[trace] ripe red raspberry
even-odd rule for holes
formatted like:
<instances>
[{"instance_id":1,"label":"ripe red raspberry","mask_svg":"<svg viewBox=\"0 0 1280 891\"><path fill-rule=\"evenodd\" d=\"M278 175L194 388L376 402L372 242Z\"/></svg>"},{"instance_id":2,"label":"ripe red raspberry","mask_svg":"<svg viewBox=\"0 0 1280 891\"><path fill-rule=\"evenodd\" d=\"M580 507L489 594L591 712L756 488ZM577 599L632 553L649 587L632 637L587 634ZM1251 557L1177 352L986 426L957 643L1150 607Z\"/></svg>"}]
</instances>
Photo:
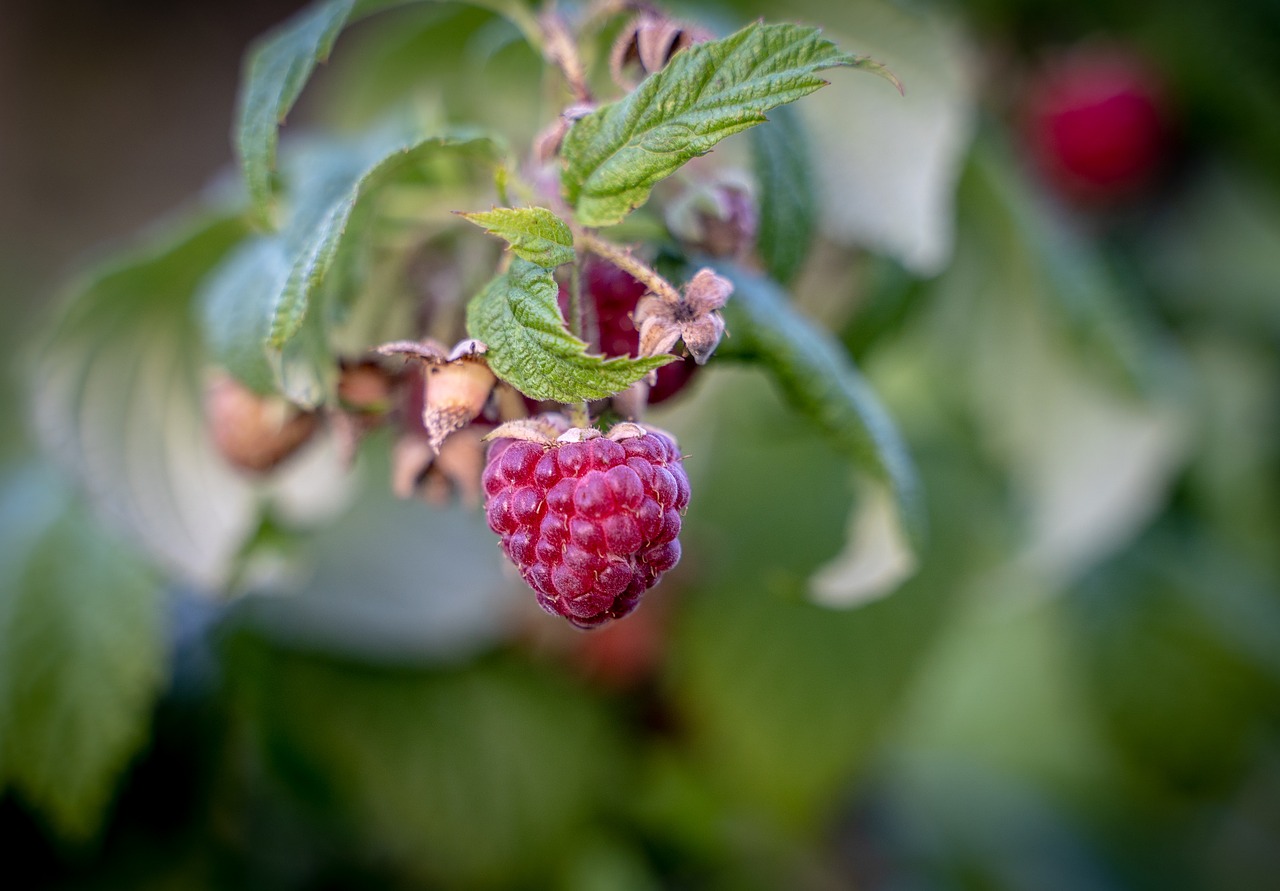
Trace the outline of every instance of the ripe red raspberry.
<instances>
[{"instance_id":1,"label":"ripe red raspberry","mask_svg":"<svg viewBox=\"0 0 1280 891\"><path fill-rule=\"evenodd\" d=\"M681 517L691 494L676 442L665 434L627 425L636 434L615 440L591 431L576 431L583 441L530 441L498 438L492 445L483 478L488 523L546 611L563 616L575 625L586 629L626 615L635 608L641 595L679 561Z\"/></svg>"}]
</instances>

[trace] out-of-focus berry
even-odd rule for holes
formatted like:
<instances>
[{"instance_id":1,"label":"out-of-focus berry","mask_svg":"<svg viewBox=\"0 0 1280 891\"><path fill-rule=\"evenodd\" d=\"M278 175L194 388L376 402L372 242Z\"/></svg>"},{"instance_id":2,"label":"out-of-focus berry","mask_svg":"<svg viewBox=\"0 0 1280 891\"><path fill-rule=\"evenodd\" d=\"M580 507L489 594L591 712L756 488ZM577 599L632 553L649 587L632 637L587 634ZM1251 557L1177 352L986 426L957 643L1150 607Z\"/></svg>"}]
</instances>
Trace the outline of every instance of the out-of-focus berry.
<instances>
[{"instance_id":1,"label":"out-of-focus berry","mask_svg":"<svg viewBox=\"0 0 1280 891\"><path fill-rule=\"evenodd\" d=\"M228 375L220 374L210 380L206 388L204 406L206 423L215 446L224 459L237 468L253 473L264 473L271 470L294 453L311 438L318 426L316 413L302 411L279 396L257 394Z\"/></svg>"},{"instance_id":2,"label":"out-of-focus berry","mask_svg":"<svg viewBox=\"0 0 1280 891\"><path fill-rule=\"evenodd\" d=\"M1107 203L1131 197L1153 182L1167 161L1172 139L1159 77L1134 54L1118 47L1082 47L1051 61L1029 87L1024 106L1024 128L1033 158L1049 183L1068 198L1086 203Z\"/></svg>"}]
</instances>

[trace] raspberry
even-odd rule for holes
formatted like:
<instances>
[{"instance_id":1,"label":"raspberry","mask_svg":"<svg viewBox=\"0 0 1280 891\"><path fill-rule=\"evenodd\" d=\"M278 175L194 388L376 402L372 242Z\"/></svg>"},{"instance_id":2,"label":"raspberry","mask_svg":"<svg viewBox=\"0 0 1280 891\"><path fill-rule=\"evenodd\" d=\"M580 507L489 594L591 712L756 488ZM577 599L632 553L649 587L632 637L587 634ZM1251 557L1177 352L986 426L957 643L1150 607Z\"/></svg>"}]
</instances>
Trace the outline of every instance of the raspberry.
<instances>
[{"instance_id":1,"label":"raspberry","mask_svg":"<svg viewBox=\"0 0 1280 891\"><path fill-rule=\"evenodd\" d=\"M1081 46L1056 59L1031 84L1025 104L1027 138L1035 160L1051 184L1068 197L1085 202L1105 202L1137 194L1158 175L1170 148L1170 132L1160 80L1134 53L1122 47Z\"/></svg>"},{"instance_id":2,"label":"raspberry","mask_svg":"<svg viewBox=\"0 0 1280 891\"><path fill-rule=\"evenodd\" d=\"M631 613L646 590L679 561L681 518L690 498L689 484L676 443L669 435L628 424L626 433L616 439L603 436L596 431L573 430L553 442L499 439L492 444L483 478L488 523L546 611L561 616L580 628L590 628Z\"/></svg>"}]
</instances>

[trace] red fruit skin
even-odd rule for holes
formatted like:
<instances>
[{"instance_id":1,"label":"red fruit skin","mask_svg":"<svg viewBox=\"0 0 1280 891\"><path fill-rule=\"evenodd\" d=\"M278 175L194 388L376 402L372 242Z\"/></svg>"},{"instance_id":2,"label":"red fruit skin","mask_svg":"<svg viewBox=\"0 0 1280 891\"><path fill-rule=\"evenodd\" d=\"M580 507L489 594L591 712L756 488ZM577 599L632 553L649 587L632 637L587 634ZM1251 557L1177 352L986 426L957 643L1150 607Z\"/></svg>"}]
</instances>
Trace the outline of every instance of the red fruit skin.
<instances>
[{"instance_id":1,"label":"red fruit skin","mask_svg":"<svg viewBox=\"0 0 1280 891\"><path fill-rule=\"evenodd\" d=\"M681 516L689 501L689 485L676 443L664 434L651 432L618 442L602 437L577 442L544 444L506 439L493 442L483 477L486 517L491 529L500 536L502 549L536 594L541 607L581 628L593 628L634 611L642 595L679 561Z\"/></svg>"},{"instance_id":2,"label":"red fruit skin","mask_svg":"<svg viewBox=\"0 0 1280 891\"><path fill-rule=\"evenodd\" d=\"M638 355L639 333L631 317L638 301L646 292L646 287L624 271L603 261L591 261L585 265L583 277L583 291L591 297L595 309L599 340L597 345L605 355ZM698 367L690 357L678 362L673 362L657 370L657 379L649 393L649 405L658 404L674 396L684 388ZM562 309L567 312L568 293L562 289L560 297Z\"/></svg>"},{"instance_id":3,"label":"red fruit skin","mask_svg":"<svg viewBox=\"0 0 1280 891\"><path fill-rule=\"evenodd\" d=\"M1121 48L1091 47L1078 49L1056 60L1030 85L1025 108L1026 135L1034 159L1048 181L1064 196L1089 204L1128 198L1150 184L1164 168L1170 149L1170 129L1158 77L1139 59Z\"/></svg>"}]
</instances>

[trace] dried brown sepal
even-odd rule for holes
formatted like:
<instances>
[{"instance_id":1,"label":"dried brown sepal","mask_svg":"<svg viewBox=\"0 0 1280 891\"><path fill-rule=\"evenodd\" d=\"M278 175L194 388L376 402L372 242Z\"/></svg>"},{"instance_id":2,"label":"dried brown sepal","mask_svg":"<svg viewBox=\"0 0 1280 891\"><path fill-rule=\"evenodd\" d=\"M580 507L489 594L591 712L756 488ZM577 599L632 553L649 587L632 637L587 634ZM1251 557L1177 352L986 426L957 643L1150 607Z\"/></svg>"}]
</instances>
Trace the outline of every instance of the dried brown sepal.
<instances>
[{"instance_id":1,"label":"dried brown sepal","mask_svg":"<svg viewBox=\"0 0 1280 891\"><path fill-rule=\"evenodd\" d=\"M219 454L232 466L251 473L260 474L268 472L292 455L312 437L319 425L318 415L313 412L304 412L280 397L257 394L228 375L219 374L210 379L206 387L204 403L205 419L212 440Z\"/></svg>"},{"instance_id":2,"label":"dried brown sepal","mask_svg":"<svg viewBox=\"0 0 1280 891\"><path fill-rule=\"evenodd\" d=\"M488 433L484 438L486 442L504 438L535 442L544 445L550 445L563 433L572 427L567 419L558 414L550 413L531 418L509 421L500 425Z\"/></svg>"},{"instance_id":3,"label":"dried brown sepal","mask_svg":"<svg viewBox=\"0 0 1280 891\"><path fill-rule=\"evenodd\" d=\"M712 35L704 29L677 21L656 11L644 11L623 28L615 42L610 54L610 72L616 84L626 90L634 89L641 79L665 67L676 53L691 46L711 39ZM628 70L638 67L639 77L632 77Z\"/></svg>"},{"instance_id":4,"label":"dried brown sepal","mask_svg":"<svg viewBox=\"0 0 1280 891\"><path fill-rule=\"evenodd\" d=\"M448 351L436 341L395 341L377 346L374 351L384 355L396 355L422 362L426 379L422 420L432 447L438 452L448 437L474 420L483 410L497 382L483 357L488 348L480 340L468 339L460 342Z\"/></svg>"},{"instance_id":5,"label":"dried brown sepal","mask_svg":"<svg viewBox=\"0 0 1280 891\"><path fill-rule=\"evenodd\" d=\"M628 421L624 421L616 424L610 429L607 435L609 439L618 442L631 438L636 438L646 435L652 428L648 428L640 424Z\"/></svg>"},{"instance_id":6,"label":"dried brown sepal","mask_svg":"<svg viewBox=\"0 0 1280 891\"><path fill-rule=\"evenodd\" d=\"M724 335L725 325L719 310L724 306L733 290L732 282L705 268L698 272L686 286L683 296L673 302L649 294L639 301L634 317L639 330L639 352L641 356L651 356L671 351L677 340L681 340L699 365L705 364Z\"/></svg>"},{"instance_id":7,"label":"dried brown sepal","mask_svg":"<svg viewBox=\"0 0 1280 891\"><path fill-rule=\"evenodd\" d=\"M593 439L602 437L603 435L600 431L590 427L571 427L556 438L557 443L575 443L584 442Z\"/></svg>"}]
</instances>

